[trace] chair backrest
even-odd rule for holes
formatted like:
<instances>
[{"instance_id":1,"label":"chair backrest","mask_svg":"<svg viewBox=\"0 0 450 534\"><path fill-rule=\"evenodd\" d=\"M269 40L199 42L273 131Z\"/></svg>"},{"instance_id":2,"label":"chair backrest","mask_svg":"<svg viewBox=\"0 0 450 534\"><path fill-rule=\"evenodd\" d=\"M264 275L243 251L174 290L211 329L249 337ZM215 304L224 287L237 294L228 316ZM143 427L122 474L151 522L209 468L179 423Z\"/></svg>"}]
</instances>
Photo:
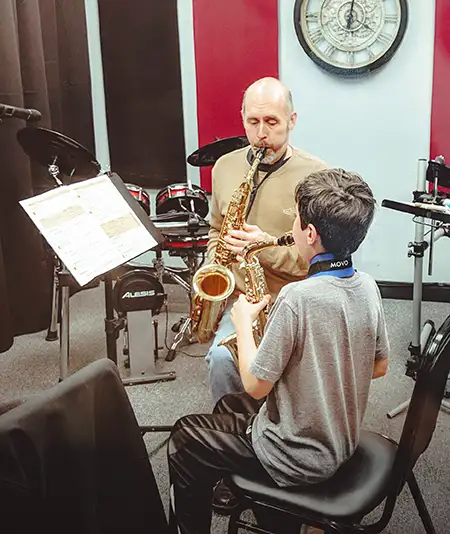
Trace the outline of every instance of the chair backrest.
<instances>
[{"instance_id":1,"label":"chair backrest","mask_svg":"<svg viewBox=\"0 0 450 534\"><path fill-rule=\"evenodd\" d=\"M393 477L398 488L397 493L401 490L408 474L413 468L421 454L427 449L435 429L450 369L450 315L437 331L423 356L423 367L418 373L415 385L399 443L398 452L393 471Z\"/></svg>"},{"instance_id":2,"label":"chair backrest","mask_svg":"<svg viewBox=\"0 0 450 534\"><path fill-rule=\"evenodd\" d=\"M67 534L83 532L122 532L167 534L167 522L159 491L135 415L117 368L110 360L103 358L89 364L46 391L30 396L25 402L0 416L0 514L2 531L22 533L42 529L48 534L63 532Z\"/></svg>"}]
</instances>

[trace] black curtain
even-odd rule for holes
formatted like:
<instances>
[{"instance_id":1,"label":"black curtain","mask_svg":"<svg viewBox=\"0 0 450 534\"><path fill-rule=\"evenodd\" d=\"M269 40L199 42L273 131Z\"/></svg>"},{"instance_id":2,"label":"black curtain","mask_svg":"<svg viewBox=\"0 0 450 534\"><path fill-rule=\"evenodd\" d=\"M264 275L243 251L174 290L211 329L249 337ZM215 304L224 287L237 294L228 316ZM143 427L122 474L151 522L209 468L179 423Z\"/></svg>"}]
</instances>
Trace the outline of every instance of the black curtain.
<instances>
[{"instance_id":1,"label":"black curtain","mask_svg":"<svg viewBox=\"0 0 450 534\"><path fill-rule=\"evenodd\" d=\"M74 139L92 151L94 146L91 105L91 96L84 4L82 0L0 0L0 103L22 107L31 107L40 110L44 119L37 125L58 131ZM6 119L0 125L0 353L10 349L15 335L43 330L48 326L50 318L52 273L52 256L45 246L44 241L20 205L19 201L49 189L54 185L43 167L31 162L16 140L17 132L26 125L22 120Z\"/></svg>"},{"instance_id":2,"label":"black curtain","mask_svg":"<svg viewBox=\"0 0 450 534\"><path fill-rule=\"evenodd\" d=\"M177 0L98 0L109 137L112 169L119 174L124 181L148 188L161 188L169 184L186 181L186 174L180 61L177 10Z\"/></svg>"}]
</instances>

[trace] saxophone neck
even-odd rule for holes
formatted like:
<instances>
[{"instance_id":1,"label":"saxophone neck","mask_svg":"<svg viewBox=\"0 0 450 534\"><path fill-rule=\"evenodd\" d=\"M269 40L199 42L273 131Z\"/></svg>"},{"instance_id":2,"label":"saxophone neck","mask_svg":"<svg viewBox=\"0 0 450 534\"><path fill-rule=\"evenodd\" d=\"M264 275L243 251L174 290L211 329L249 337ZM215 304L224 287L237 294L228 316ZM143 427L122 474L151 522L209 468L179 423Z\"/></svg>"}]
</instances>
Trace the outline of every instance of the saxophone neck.
<instances>
[{"instance_id":1,"label":"saxophone neck","mask_svg":"<svg viewBox=\"0 0 450 534\"><path fill-rule=\"evenodd\" d=\"M252 183L253 179L253 178L257 171L260 164L264 157L266 153L267 149L266 147L261 147L263 148L259 148L255 154L251 167L247 175L247 181Z\"/></svg>"},{"instance_id":2,"label":"saxophone neck","mask_svg":"<svg viewBox=\"0 0 450 534\"><path fill-rule=\"evenodd\" d=\"M271 246L274 246L272 242L264 241L258 241L260 242L255 242L245 246L243 252L243 258L245 263L249 264L256 253L260 252L262 250Z\"/></svg>"},{"instance_id":3,"label":"saxophone neck","mask_svg":"<svg viewBox=\"0 0 450 534\"><path fill-rule=\"evenodd\" d=\"M243 253L244 262L249 263L252 259L255 254L266 248L278 246L290 246L294 245L294 240L292 230L284 234L278 238L271 240L266 241L262 241L251 243L244 248Z\"/></svg>"}]
</instances>

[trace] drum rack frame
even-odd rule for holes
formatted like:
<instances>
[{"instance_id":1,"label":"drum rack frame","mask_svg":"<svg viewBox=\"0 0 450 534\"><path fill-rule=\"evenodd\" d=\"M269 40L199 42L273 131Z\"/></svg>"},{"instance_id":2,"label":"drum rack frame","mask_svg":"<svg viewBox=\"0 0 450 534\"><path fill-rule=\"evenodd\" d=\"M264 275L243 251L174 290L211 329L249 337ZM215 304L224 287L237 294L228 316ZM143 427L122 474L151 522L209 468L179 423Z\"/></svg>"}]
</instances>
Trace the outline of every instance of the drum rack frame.
<instances>
[{"instance_id":1,"label":"drum rack frame","mask_svg":"<svg viewBox=\"0 0 450 534\"><path fill-rule=\"evenodd\" d=\"M413 300L412 325L412 339L408 348L410 355L406 364L406 375L415 379L417 373L425 363L427 348L436 331L433 323L428 320L422 325L422 300L423 278L423 264L425 251L430 248L430 275L433 256L434 244L441 238L450 236L449 226L450 222L450 215L438 214L434 213L432 204L428 211L423 210L421 215L415 215L415 234L414 241L408 244L408 257L414 257ZM418 160L416 192L414 192L415 200L422 194L426 194L426 178L427 160L422 158ZM433 223L431 227L431 235L429 241L424 238L424 217L443 222L447 224L436 230ZM394 201L384 200L381 205L395 210L416 213L414 206L409 209L403 209L401 204ZM410 398L387 413L387 417L391 419L403 412L409 407ZM440 406L450 411L450 401L443 399ZM437 176L434 185L435 196L437 191L438 181Z\"/></svg>"}]
</instances>

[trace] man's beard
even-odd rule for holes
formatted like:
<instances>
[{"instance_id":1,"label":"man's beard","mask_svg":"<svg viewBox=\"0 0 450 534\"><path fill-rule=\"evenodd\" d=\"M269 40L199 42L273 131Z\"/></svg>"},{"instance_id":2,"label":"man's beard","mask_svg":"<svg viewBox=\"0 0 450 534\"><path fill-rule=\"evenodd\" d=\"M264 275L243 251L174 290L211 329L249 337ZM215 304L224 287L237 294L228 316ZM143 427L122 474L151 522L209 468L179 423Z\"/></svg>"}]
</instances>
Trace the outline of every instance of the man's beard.
<instances>
[{"instance_id":1,"label":"man's beard","mask_svg":"<svg viewBox=\"0 0 450 534\"><path fill-rule=\"evenodd\" d=\"M280 159L283 154L276 154L272 147L268 146L267 145L267 150L265 155L262 161L263 164L272 164L279 159ZM289 128L287 128L286 131L286 150L289 143ZM259 149L265 146L266 145L257 145L253 148L254 154Z\"/></svg>"},{"instance_id":2,"label":"man's beard","mask_svg":"<svg viewBox=\"0 0 450 534\"><path fill-rule=\"evenodd\" d=\"M276 155L275 153L272 149L268 149L266 153L264 159L263 157L262 163L271 165L275 160L276 159Z\"/></svg>"},{"instance_id":3,"label":"man's beard","mask_svg":"<svg viewBox=\"0 0 450 534\"><path fill-rule=\"evenodd\" d=\"M261 162L261 163L270 165L274 163L279 160L282 156L284 152L283 153L279 153L277 154L271 147L267 147L267 149L264 157ZM260 148L262 147L257 147Z\"/></svg>"}]
</instances>

